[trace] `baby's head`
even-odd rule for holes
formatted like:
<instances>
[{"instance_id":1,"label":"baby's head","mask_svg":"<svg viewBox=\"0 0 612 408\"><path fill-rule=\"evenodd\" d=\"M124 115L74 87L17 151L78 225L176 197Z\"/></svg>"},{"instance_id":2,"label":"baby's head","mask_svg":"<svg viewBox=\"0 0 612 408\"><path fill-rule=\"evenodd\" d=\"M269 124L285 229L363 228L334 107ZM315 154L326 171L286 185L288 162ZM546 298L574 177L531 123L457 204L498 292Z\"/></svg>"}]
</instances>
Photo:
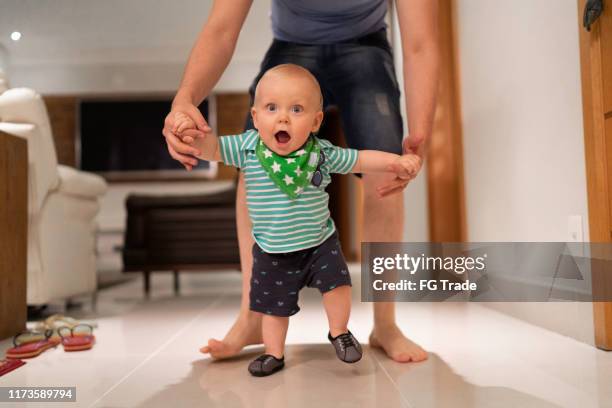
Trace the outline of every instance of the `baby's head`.
<instances>
[{"instance_id":1,"label":"baby's head","mask_svg":"<svg viewBox=\"0 0 612 408\"><path fill-rule=\"evenodd\" d=\"M318 132L323 118L323 100L321 90L317 80L307 69L293 64L284 64L273 67L264 73L256 88L254 102L251 112L255 128L257 129L265 145L279 155L286 155L299 149L307 140L311 132Z\"/></svg>"}]
</instances>

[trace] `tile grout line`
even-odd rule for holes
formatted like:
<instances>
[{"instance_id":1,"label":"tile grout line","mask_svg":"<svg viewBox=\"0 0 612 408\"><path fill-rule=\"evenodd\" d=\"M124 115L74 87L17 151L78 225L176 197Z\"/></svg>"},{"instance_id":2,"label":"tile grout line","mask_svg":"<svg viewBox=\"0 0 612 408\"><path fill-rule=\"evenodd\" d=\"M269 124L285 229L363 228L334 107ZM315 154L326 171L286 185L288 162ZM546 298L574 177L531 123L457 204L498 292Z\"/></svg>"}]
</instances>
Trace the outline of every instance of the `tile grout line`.
<instances>
[{"instance_id":1,"label":"tile grout line","mask_svg":"<svg viewBox=\"0 0 612 408\"><path fill-rule=\"evenodd\" d=\"M396 390L400 396L401 399L405 404L408 408L414 408L408 401L401 391L399 387L382 364L375 355L375 353L371 350L370 351L369 353L375 361L380 367L389 380L396 389ZM371 345L370 349L372 349Z\"/></svg>"},{"instance_id":2,"label":"tile grout line","mask_svg":"<svg viewBox=\"0 0 612 408\"><path fill-rule=\"evenodd\" d=\"M192 319L186 325L160 346L147 357L125 375L116 383L112 386L92 403L88 407L93 407L99 402L107 395L116 388L135 372L154 357L158 354L169 344L173 341L191 326L197 320L206 312L210 309L217 305L225 296L222 295L205 308Z\"/></svg>"}]
</instances>

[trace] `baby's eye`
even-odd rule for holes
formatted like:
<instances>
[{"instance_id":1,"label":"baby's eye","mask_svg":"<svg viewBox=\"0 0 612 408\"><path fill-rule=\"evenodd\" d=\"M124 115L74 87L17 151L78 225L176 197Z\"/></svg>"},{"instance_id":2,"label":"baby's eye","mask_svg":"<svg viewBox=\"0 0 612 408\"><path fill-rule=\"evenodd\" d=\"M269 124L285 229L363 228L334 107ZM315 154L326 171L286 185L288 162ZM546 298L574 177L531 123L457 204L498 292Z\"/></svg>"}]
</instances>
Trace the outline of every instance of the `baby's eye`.
<instances>
[{"instance_id":1,"label":"baby's eye","mask_svg":"<svg viewBox=\"0 0 612 408\"><path fill-rule=\"evenodd\" d=\"M294 113L299 113L303 112L303 107L299 105L295 105L291 107L291 112Z\"/></svg>"},{"instance_id":2,"label":"baby's eye","mask_svg":"<svg viewBox=\"0 0 612 408\"><path fill-rule=\"evenodd\" d=\"M266 109L270 112L275 112L277 109L276 104L275 104L269 103L271 104L266 105Z\"/></svg>"}]
</instances>

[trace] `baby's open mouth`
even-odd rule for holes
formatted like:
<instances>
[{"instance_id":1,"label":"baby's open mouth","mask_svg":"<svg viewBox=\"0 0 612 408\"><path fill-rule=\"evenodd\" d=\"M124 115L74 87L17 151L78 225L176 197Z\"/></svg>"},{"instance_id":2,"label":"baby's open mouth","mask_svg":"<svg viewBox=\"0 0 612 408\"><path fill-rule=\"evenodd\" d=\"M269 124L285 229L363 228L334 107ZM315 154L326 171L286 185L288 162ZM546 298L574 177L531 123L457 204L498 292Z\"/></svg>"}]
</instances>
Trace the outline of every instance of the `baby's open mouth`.
<instances>
[{"instance_id":1,"label":"baby's open mouth","mask_svg":"<svg viewBox=\"0 0 612 408\"><path fill-rule=\"evenodd\" d=\"M276 133L275 132L275 137L276 141L280 144L284 144L288 143L291 137L290 136L287 131L280 131Z\"/></svg>"}]
</instances>

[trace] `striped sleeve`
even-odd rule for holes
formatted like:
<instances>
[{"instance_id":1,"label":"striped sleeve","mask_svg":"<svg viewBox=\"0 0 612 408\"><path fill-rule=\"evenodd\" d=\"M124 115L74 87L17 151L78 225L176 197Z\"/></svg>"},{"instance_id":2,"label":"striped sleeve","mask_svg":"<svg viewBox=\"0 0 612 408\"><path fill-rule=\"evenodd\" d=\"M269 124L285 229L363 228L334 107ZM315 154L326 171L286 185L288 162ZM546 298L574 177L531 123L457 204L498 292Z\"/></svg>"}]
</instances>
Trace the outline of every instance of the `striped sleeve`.
<instances>
[{"instance_id":1,"label":"striped sleeve","mask_svg":"<svg viewBox=\"0 0 612 408\"><path fill-rule=\"evenodd\" d=\"M244 167L245 157L245 153L242 147L244 142L245 134L238 134L240 135L222 136L219 137L219 142L221 161L228 165L240 168Z\"/></svg>"},{"instance_id":2,"label":"striped sleeve","mask_svg":"<svg viewBox=\"0 0 612 408\"><path fill-rule=\"evenodd\" d=\"M319 140L322 149L325 155L325 159L330 173L335 173L346 174L350 172L356 164L358 157L358 150L349 148L344 148L336 146L324 139Z\"/></svg>"}]
</instances>

